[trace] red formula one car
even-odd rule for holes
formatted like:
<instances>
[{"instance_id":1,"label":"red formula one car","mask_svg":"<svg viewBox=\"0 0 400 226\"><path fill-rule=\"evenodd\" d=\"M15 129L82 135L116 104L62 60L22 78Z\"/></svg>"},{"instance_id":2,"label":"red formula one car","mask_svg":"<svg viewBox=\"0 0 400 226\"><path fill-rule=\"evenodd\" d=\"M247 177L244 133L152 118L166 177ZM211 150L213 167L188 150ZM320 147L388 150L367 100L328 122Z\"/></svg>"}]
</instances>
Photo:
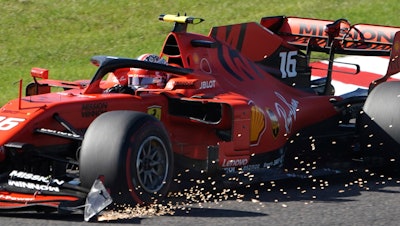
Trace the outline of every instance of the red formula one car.
<instances>
[{"instance_id":1,"label":"red formula one car","mask_svg":"<svg viewBox=\"0 0 400 226\"><path fill-rule=\"evenodd\" d=\"M400 45L399 27L364 24L351 25L345 18L335 21L280 16L262 18L260 24L255 22L213 27L208 36L186 32L188 24L200 23L203 19L185 16L161 15L159 20L174 22L174 28L167 36L159 56L149 55L134 59L95 55L91 60L98 68L92 79L69 82L49 79L47 69L33 68L31 73L35 81L26 87L26 95L6 103L0 110L0 209L15 209L27 207L56 208L60 211L73 211L84 207L85 220L89 219L112 202L149 203L161 200L167 193L176 172L183 169L190 173L205 172L209 175L228 175L224 178L251 173L255 181L307 174L297 169L307 160L312 161L310 174L332 173L337 171L333 166L340 166L354 159L367 161L378 158L393 160L398 154L400 139L399 101L400 83L390 81L390 76L400 71L398 56ZM387 74L372 82L369 89L361 89L339 96L334 96L334 88L331 84L335 54L372 55L391 56ZM326 54L330 60L327 68L310 68L311 53ZM311 80L312 70L326 70L326 77ZM354 75L360 71L359 65L354 65Z\"/></svg>"}]
</instances>

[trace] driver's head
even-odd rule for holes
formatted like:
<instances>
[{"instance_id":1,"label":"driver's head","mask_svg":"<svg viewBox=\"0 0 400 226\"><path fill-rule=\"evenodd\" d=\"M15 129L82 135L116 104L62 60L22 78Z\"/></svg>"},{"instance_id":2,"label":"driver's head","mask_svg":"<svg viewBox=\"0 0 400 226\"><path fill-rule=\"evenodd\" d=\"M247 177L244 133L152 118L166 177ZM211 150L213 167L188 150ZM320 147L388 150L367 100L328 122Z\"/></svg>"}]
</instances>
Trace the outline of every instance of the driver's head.
<instances>
[{"instance_id":1,"label":"driver's head","mask_svg":"<svg viewBox=\"0 0 400 226\"><path fill-rule=\"evenodd\" d=\"M145 53L147 54L144 54L140 55L137 59L142 61L146 61L149 62L162 64L167 65L167 64L166 60L157 55L153 54Z\"/></svg>"},{"instance_id":2,"label":"driver's head","mask_svg":"<svg viewBox=\"0 0 400 226\"><path fill-rule=\"evenodd\" d=\"M136 88L142 87L145 88L163 88L165 85L167 78L167 74L163 72L157 71L148 70L139 68L131 68L128 74L129 78L129 85L133 86ZM139 60L166 65L167 65L167 63L164 59L159 57L158 55L150 54L144 54L136 58Z\"/></svg>"}]
</instances>

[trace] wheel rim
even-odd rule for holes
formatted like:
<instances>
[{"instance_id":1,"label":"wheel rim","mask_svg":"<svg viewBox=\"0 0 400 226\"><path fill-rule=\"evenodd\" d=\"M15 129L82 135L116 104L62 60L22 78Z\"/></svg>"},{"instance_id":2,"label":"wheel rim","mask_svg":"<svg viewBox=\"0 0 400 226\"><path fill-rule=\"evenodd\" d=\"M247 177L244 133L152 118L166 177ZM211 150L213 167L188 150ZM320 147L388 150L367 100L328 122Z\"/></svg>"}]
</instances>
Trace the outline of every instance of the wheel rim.
<instances>
[{"instance_id":1,"label":"wheel rim","mask_svg":"<svg viewBox=\"0 0 400 226\"><path fill-rule=\"evenodd\" d=\"M136 168L139 182L142 187L146 192L153 193L158 192L163 186L165 182L166 178L168 174L169 164L167 150L163 142L159 137L151 136L146 138L139 148L137 157L136 162Z\"/></svg>"}]
</instances>

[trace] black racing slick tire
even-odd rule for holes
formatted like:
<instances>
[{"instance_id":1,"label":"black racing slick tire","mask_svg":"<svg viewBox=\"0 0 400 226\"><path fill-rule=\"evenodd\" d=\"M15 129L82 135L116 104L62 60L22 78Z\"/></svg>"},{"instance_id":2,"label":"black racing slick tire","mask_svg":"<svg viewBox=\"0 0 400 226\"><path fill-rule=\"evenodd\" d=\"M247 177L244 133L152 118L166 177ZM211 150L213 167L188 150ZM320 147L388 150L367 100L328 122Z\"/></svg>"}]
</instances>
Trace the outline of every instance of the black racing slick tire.
<instances>
[{"instance_id":1,"label":"black racing slick tire","mask_svg":"<svg viewBox=\"0 0 400 226\"><path fill-rule=\"evenodd\" d=\"M394 153L399 154L400 142L400 82L386 82L375 87L369 95L364 105L363 110L357 122L361 140L361 147L364 151L369 149L374 152L380 151L383 154L392 154Z\"/></svg>"},{"instance_id":2,"label":"black racing slick tire","mask_svg":"<svg viewBox=\"0 0 400 226\"><path fill-rule=\"evenodd\" d=\"M141 112L125 111L113 111L102 114L92 122L87 131L83 140L81 149L79 162L80 178L82 186L90 188L92 184L99 176L103 176L105 187L109 189L112 197L116 203L126 203L147 204L160 202L167 193L172 180L174 163L172 150L168 135L162 123L152 116Z\"/></svg>"}]
</instances>

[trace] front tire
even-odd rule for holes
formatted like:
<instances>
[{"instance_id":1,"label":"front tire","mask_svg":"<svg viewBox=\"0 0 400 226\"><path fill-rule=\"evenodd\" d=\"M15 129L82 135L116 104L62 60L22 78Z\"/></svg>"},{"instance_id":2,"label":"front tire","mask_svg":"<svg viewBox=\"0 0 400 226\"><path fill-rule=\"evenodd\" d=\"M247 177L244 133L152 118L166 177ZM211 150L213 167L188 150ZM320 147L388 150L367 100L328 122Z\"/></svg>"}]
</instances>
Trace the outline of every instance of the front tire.
<instances>
[{"instance_id":1,"label":"front tire","mask_svg":"<svg viewBox=\"0 0 400 226\"><path fill-rule=\"evenodd\" d=\"M173 153L167 133L161 122L152 116L141 112L123 111L111 111L103 114L93 121L86 133L82 145L80 156L80 176L81 184L85 187L90 188L95 179L100 176L104 176L104 185L111 190L111 194L114 200L118 203L131 203L146 204L153 203L158 201L167 194L173 175Z\"/></svg>"}]
</instances>

